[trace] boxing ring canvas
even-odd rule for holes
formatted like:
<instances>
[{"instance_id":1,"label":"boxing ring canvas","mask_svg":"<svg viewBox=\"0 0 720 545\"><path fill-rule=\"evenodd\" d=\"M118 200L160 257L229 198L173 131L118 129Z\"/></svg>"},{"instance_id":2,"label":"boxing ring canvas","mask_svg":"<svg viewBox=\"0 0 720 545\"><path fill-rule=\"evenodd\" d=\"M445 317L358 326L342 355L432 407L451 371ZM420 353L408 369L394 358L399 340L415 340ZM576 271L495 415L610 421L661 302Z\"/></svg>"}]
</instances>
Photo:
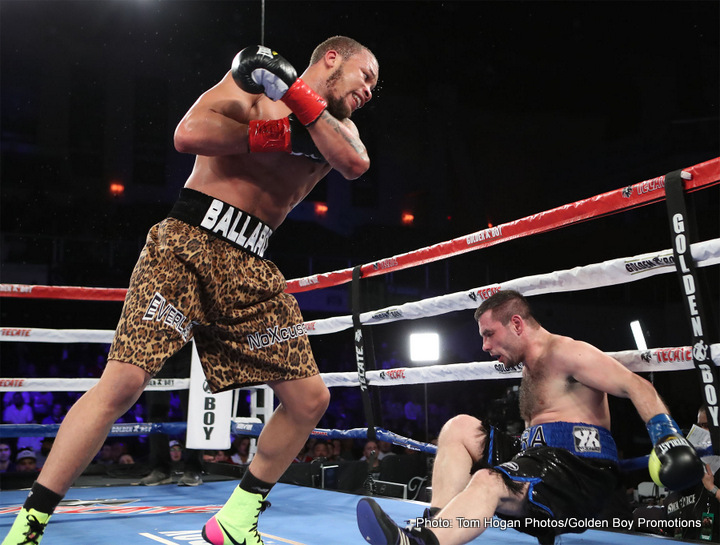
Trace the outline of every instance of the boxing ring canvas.
<instances>
[{"instance_id":1,"label":"boxing ring canvas","mask_svg":"<svg viewBox=\"0 0 720 545\"><path fill-rule=\"evenodd\" d=\"M171 485L154 487L122 486L95 488L72 488L55 514L43 542L48 544L139 545L206 545L200 534L202 527L237 485L236 481L218 481L191 488ZM355 508L360 496L350 494L278 483L268 498L273 505L260 516L259 530L266 545L361 545L365 542L357 529ZM580 544L656 545L673 540L616 531L588 530L582 534L560 535L556 543L569 545ZM511 528L491 527L472 543L491 545L514 543L535 545L538 540ZM0 497L0 533L7 531L27 494L27 490L3 491ZM400 523L421 515L426 503L376 498L386 512Z\"/></svg>"}]
</instances>

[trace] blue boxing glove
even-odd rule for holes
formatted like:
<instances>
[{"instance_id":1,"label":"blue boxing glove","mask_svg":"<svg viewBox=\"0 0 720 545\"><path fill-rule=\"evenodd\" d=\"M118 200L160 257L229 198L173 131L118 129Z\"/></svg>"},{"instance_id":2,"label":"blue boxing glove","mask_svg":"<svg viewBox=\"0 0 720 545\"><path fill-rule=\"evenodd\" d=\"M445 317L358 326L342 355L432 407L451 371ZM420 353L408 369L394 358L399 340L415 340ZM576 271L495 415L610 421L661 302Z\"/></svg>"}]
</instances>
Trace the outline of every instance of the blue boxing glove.
<instances>
[{"instance_id":1,"label":"blue boxing glove","mask_svg":"<svg viewBox=\"0 0 720 545\"><path fill-rule=\"evenodd\" d=\"M648 466L651 478L658 486L662 486L672 490L682 490L695 485L701 481L704 474L704 465L693 446L685 439L678 426L670 415L661 413L653 417L647 422L646 426L654 447L649 457Z\"/></svg>"}]
</instances>

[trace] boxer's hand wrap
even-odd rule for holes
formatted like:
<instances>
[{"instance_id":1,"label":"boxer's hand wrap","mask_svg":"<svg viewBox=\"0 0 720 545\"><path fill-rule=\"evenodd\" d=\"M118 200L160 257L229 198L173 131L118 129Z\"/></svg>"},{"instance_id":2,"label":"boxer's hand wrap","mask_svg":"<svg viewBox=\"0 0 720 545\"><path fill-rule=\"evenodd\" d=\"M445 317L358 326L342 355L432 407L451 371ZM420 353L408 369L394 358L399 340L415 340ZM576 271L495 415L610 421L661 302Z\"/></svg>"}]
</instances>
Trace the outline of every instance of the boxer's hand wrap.
<instances>
[{"instance_id":1,"label":"boxer's hand wrap","mask_svg":"<svg viewBox=\"0 0 720 545\"><path fill-rule=\"evenodd\" d=\"M249 121L248 138L248 145L250 153L282 152L305 156L312 160L319 162L327 162L317 148L307 129L292 115L288 117L276 120L253 120Z\"/></svg>"},{"instance_id":2,"label":"boxer's hand wrap","mask_svg":"<svg viewBox=\"0 0 720 545\"><path fill-rule=\"evenodd\" d=\"M288 106L302 124L307 126L315 121L327 107L326 101L299 78L293 66L276 52L264 46L251 46L240 51L234 58L231 69L232 76L237 85L246 92L253 94L264 94L274 101L281 100Z\"/></svg>"},{"instance_id":3,"label":"boxer's hand wrap","mask_svg":"<svg viewBox=\"0 0 720 545\"><path fill-rule=\"evenodd\" d=\"M649 459L648 466L651 477L655 483L671 490L681 490L693 486L701 481L704 474L704 465L693 447L684 437L678 426L670 415L661 413L655 416L648 421L646 426L654 447Z\"/></svg>"},{"instance_id":4,"label":"boxer's hand wrap","mask_svg":"<svg viewBox=\"0 0 720 545\"><path fill-rule=\"evenodd\" d=\"M669 414L660 413L651 418L646 424L649 435L654 446L663 438L669 435L675 435L679 437L683 437L678 425Z\"/></svg>"},{"instance_id":5,"label":"boxer's hand wrap","mask_svg":"<svg viewBox=\"0 0 720 545\"><path fill-rule=\"evenodd\" d=\"M307 128L299 122L295 115L292 114L288 117L291 130L292 150L292 155L303 155L317 162L328 163L318 149Z\"/></svg>"},{"instance_id":6,"label":"boxer's hand wrap","mask_svg":"<svg viewBox=\"0 0 720 545\"><path fill-rule=\"evenodd\" d=\"M282 101L288 106L302 124L306 126L312 124L320 116L327 106L327 102L304 82L301 78L298 78L282 97Z\"/></svg>"},{"instance_id":7,"label":"boxer's hand wrap","mask_svg":"<svg viewBox=\"0 0 720 545\"><path fill-rule=\"evenodd\" d=\"M249 122L248 143L250 153L275 152L283 152L290 153L292 150L290 123L288 117L276 120L252 120Z\"/></svg>"}]
</instances>

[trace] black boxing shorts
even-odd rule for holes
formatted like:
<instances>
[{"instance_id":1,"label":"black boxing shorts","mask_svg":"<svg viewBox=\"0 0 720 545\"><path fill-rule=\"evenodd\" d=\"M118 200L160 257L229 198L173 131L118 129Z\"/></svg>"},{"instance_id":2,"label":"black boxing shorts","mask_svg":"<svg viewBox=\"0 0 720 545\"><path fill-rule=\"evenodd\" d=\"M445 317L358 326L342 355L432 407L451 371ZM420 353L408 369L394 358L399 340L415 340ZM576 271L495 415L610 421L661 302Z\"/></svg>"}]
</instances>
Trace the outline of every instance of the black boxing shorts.
<instances>
[{"instance_id":1,"label":"black boxing shorts","mask_svg":"<svg viewBox=\"0 0 720 545\"><path fill-rule=\"evenodd\" d=\"M295 298L285 293L286 281L273 262L262 258L272 230L260 220L224 202L193 190L183 189L169 217L152 227L133 273L121 316L108 358L136 365L154 376L169 358L191 339L195 341L208 384L213 392L274 381L304 378L318 374L303 319Z\"/></svg>"},{"instance_id":2,"label":"black boxing shorts","mask_svg":"<svg viewBox=\"0 0 720 545\"><path fill-rule=\"evenodd\" d=\"M616 446L609 431L602 427L581 423L556 422L542 424L526 429L519 440L490 427L482 461L473 467L473 471L485 468L499 473L511 490L518 490L528 483L528 503L525 513L519 517L497 514L518 530L539 537L549 537L563 533L579 533L595 526L594 520L615 496L620 481Z\"/></svg>"}]
</instances>

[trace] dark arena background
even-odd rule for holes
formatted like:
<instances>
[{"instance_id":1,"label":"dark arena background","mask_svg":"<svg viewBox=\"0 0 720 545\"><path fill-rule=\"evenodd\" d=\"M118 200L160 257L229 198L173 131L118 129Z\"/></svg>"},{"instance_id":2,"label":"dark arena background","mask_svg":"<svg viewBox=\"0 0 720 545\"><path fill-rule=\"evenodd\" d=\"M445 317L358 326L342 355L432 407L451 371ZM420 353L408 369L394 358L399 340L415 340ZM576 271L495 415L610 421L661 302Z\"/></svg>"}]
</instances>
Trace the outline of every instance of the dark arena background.
<instances>
[{"instance_id":1,"label":"dark arena background","mask_svg":"<svg viewBox=\"0 0 720 545\"><path fill-rule=\"evenodd\" d=\"M352 116L372 159L368 173L351 182L332 171L293 212L273 236L267 255L289 280L372 263L663 176L720 157L720 3L713 1L522 2L518 1L362 1L0 0L0 284L125 288L149 227L165 217L191 170L194 158L173 148L174 128L199 95L223 78L238 50L261 42L279 52L302 73L314 46L332 35L350 35L371 49L380 63L380 79L372 101ZM672 238L664 199L656 203L364 280L361 311L381 309L510 280L671 248ZM548 330L587 341L607 352L637 349L629 323L639 320L649 348L689 346L692 335L676 273L624 284L530 297L540 321ZM377 425L426 443L437 436L443 423L454 414L469 413L512 429L517 422L517 379L455 381L371 389ZM438 364L487 361L471 308L439 316L372 326L375 369L412 368L408 338L411 333L434 331L441 337ZM1 342L0 377L98 377L104 365L108 344ZM122 302L74 301L2 297L0 301L0 328L115 329ZM647 373L682 428L690 428L703 401L699 373L692 370ZM352 330L309 338L322 373L351 372L357 369ZM625 457L647 455L651 443L631 402L612 398L613 433ZM352 314L351 283L296 294L306 321ZM687 194L695 242L720 238L720 190L717 185ZM367 426L359 388L337 388L321 427L346 429ZM699 269L710 343L720 342L720 269L714 266ZM65 411L78 395L67 393L56 396ZM139 443L136 458L147 455Z\"/></svg>"}]
</instances>

